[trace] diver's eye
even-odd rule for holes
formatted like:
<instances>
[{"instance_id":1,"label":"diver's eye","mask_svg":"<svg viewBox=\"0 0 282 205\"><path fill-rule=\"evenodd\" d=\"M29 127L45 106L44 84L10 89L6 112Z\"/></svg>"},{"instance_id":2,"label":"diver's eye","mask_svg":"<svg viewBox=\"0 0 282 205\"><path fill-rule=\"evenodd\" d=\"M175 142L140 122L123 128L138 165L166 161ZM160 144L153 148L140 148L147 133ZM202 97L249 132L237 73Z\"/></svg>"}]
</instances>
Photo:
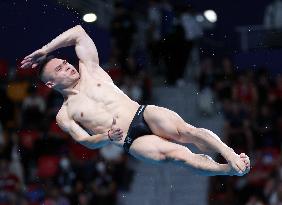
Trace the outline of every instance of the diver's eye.
<instances>
[{"instance_id":1,"label":"diver's eye","mask_svg":"<svg viewBox=\"0 0 282 205\"><path fill-rule=\"evenodd\" d=\"M67 61L65 60L61 63L63 64L61 64L55 68L56 73L57 72L61 70L62 69L62 65L66 65L67 63Z\"/></svg>"}]
</instances>

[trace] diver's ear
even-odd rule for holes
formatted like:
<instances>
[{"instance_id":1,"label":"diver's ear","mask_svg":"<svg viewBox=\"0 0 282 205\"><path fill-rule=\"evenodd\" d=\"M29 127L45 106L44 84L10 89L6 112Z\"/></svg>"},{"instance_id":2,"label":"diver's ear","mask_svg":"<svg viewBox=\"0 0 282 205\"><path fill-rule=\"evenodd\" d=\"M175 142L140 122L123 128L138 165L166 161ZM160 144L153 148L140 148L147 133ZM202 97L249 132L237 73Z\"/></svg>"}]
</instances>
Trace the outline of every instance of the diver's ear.
<instances>
[{"instance_id":1,"label":"diver's ear","mask_svg":"<svg viewBox=\"0 0 282 205\"><path fill-rule=\"evenodd\" d=\"M49 81L44 84L50 88L53 88L55 85L55 83L50 81Z\"/></svg>"}]
</instances>

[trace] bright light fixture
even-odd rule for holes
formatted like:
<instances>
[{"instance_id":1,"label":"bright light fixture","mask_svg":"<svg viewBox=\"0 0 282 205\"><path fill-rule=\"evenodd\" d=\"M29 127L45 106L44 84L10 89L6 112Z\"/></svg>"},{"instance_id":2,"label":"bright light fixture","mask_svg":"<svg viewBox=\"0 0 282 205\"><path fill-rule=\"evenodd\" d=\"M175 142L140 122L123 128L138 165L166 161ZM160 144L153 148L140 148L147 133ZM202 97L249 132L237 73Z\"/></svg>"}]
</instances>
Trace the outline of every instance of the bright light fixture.
<instances>
[{"instance_id":1,"label":"bright light fixture","mask_svg":"<svg viewBox=\"0 0 282 205\"><path fill-rule=\"evenodd\" d=\"M211 10L206 10L204 13L205 18L212 23L215 23L217 20L217 13L216 15L215 11Z\"/></svg>"},{"instance_id":2,"label":"bright light fixture","mask_svg":"<svg viewBox=\"0 0 282 205\"><path fill-rule=\"evenodd\" d=\"M96 14L92 13L87 13L89 14L85 14L83 17L83 20L86 22L91 23L89 22L93 22L97 20L97 18Z\"/></svg>"}]
</instances>

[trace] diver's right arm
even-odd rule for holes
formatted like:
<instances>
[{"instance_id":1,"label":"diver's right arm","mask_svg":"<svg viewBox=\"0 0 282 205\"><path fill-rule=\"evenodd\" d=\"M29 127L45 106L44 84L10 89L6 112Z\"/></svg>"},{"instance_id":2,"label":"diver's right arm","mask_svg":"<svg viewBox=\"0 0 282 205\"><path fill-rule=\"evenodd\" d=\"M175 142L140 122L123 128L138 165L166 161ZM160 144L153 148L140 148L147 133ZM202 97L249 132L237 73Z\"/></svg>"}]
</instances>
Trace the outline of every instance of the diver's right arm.
<instances>
[{"instance_id":1,"label":"diver's right arm","mask_svg":"<svg viewBox=\"0 0 282 205\"><path fill-rule=\"evenodd\" d=\"M97 149L102 147L106 145L110 142L110 140L107 135L107 133L98 134L92 135L90 135L81 127L74 121L73 120L66 123L67 122L59 122L59 120L57 120L59 127L64 131L71 135L73 139L81 144L86 147L90 149Z\"/></svg>"},{"instance_id":2,"label":"diver's right arm","mask_svg":"<svg viewBox=\"0 0 282 205\"><path fill-rule=\"evenodd\" d=\"M122 139L122 136L123 132L119 128L115 128L113 122L112 128L108 131L107 132L93 135L89 135L89 133L87 132L78 124L72 119L71 119L65 114L61 112L60 111L56 117L56 120L59 127L64 131L71 135L73 139L90 149L97 149L106 145L111 141L118 141Z\"/></svg>"}]
</instances>

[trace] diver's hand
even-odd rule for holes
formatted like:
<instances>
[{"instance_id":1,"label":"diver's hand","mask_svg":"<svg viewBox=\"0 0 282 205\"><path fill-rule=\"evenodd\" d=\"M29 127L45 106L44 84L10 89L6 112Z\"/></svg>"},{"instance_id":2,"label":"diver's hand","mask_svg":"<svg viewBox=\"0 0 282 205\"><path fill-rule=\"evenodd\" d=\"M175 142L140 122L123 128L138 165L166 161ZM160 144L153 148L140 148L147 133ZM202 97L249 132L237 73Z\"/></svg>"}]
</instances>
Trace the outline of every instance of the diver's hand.
<instances>
[{"instance_id":1,"label":"diver's hand","mask_svg":"<svg viewBox=\"0 0 282 205\"><path fill-rule=\"evenodd\" d=\"M113 120L111 128L108 132L108 135L111 141L118 141L122 140L123 136L123 131L119 128L116 127L116 118L113 118Z\"/></svg>"},{"instance_id":2,"label":"diver's hand","mask_svg":"<svg viewBox=\"0 0 282 205\"><path fill-rule=\"evenodd\" d=\"M244 175L248 173L249 173L250 169L250 162L249 157L244 153L242 153L239 155L236 154L236 156L233 160L228 163L230 168L229 176L230 175L242 176Z\"/></svg>"},{"instance_id":3,"label":"diver's hand","mask_svg":"<svg viewBox=\"0 0 282 205\"><path fill-rule=\"evenodd\" d=\"M21 63L21 68L27 68L31 67L34 68L38 65L38 61L47 55L47 53L44 49L40 48L42 49L39 49L35 51L29 55L25 57Z\"/></svg>"}]
</instances>

